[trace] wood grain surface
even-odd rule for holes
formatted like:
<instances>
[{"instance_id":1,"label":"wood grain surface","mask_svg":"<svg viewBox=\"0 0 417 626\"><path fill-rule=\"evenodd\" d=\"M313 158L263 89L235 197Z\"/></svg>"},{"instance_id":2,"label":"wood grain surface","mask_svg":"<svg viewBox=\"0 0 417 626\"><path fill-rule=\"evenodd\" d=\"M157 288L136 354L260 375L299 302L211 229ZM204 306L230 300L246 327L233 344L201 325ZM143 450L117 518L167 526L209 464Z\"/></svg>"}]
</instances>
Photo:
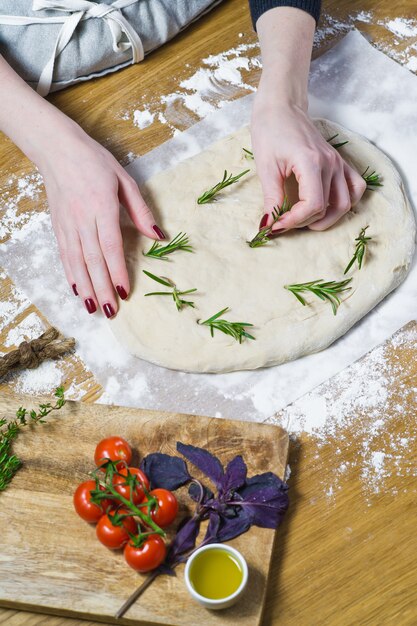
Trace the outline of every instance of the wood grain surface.
<instances>
[{"instance_id":1,"label":"wood grain surface","mask_svg":"<svg viewBox=\"0 0 417 626\"><path fill-rule=\"evenodd\" d=\"M271 470L283 477L287 461L288 435L278 426L130 409L119 407L68 402L60 412L53 414L42 427L22 432L13 448L23 463L10 488L1 494L0 521L2 547L0 559L0 605L37 610L111 622L114 614L145 578L127 566L120 551L109 551L97 541L94 527L81 520L73 511L72 496L78 484L88 479L88 472L94 469L93 457L96 444L103 437L119 434L128 440L136 454L136 463L148 453L157 451L176 455L176 441L182 441L210 450L226 464L239 452L247 462L249 476ZM217 612L208 612L190 598L183 581L183 566L178 566L176 577L160 576L117 623L162 624L168 626L192 626L202 622L208 626L219 623ZM223 612L222 623L257 626L260 622L275 534L273 530L254 527L249 532L230 542L246 556L251 581L247 592L235 608ZM0 399L0 414L10 414L19 406L33 405L33 398L3 394ZM180 517L190 514L194 506L187 493L187 486L176 491L180 505ZM207 483L200 472L192 470L195 476Z\"/></svg>"},{"instance_id":2,"label":"wood grain surface","mask_svg":"<svg viewBox=\"0 0 417 626\"><path fill-rule=\"evenodd\" d=\"M315 437L301 435L290 450L292 505L280 533L269 580L263 626L368 625L413 625L417 623L417 577L413 559L415 553L416 501L415 472L417 462L410 415L415 415L415 404L410 402L407 423L401 415L390 421L388 430L378 435L375 443L382 444L387 437L408 437L413 444L404 450L402 472L394 464L382 490L368 498L363 494L363 481L359 474L344 483L334 498L325 494L339 464L334 446L321 446ZM129 154L142 155L168 139L173 131L168 124L156 123L137 133L122 117L140 106L145 95L154 94L156 99L177 89L179 81L191 76L201 65L206 56L257 40L250 23L246 0L226 0L221 5L170 43L148 57L145 62L104 78L73 87L51 97L51 101L82 125L92 136L111 150L121 162L127 163ZM369 2L330 0L324 3L320 37L314 52L314 57L331 46L353 25L367 35L375 45L400 62L405 62L413 40L398 38L386 25L391 18L417 19L417 7L411 0ZM18 197L17 178L34 174L34 167L3 135L0 139L0 187L1 191L0 218L7 228L7 199ZM0 275L0 299L11 304L0 323L0 344L5 352L15 346L3 344L11 330L18 329L31 314L35 314L48 326L48 321L25 297L4 273ZM66 386L76 390L85 402L94 401L102 394L101 387L77 356L69 356L59 362ZM417 387L417 348L411 339L388 355L393 368L393 384L400 396L406 388ZM74 626L80 623L79 619L45 616L28 612L0 609L0 624L7 626ZM42 188L36 198L20 197L17 214L23 223L27 214L47 208ZM0 392L18 390L20 378L17 374L0 385ZM354 445L340 451L347 463L355 461L358 453ZM245 83L255 86L259 78L259 71L244 72ZM357 433L353 424L345 433L354 443ZM229 98L244 96L247 90L236 87ZM184 128L199 119L191 113L184 120ZM368 21L359 18L368 12Z\"/></svg>"}]
</instances>

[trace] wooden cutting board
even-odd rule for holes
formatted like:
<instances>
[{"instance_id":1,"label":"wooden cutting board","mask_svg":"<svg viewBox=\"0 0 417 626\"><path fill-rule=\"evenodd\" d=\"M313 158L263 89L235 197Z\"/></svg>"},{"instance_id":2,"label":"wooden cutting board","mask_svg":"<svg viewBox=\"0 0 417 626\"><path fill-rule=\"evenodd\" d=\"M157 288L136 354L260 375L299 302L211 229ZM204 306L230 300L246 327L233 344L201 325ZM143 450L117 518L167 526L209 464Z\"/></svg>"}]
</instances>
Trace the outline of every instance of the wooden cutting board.
<instances>
[{"instance_id":1,"label":"wooden cutting board","mask_svg":"<svg viewBox=\"0 0 417 626\"><path fill-rule=\"evenodd\" d=\"M50 416L47 423L22 434L17 439L14 450L24 463L8 489L0 494L0 606L71 616L110 623L182 626L210 625L220 623L253 626L260 624L275 534L272 530L253 527L249 532L231 542L248 560L250 581L247 593L239 604L220 613L206 611L189 597L183 581L183 566L177 567L177 577L160 576L119 621L114 619L115 612L144 579L126 565L122 553L109 551L96 540L94 528L80 519L73 510L72 495L78 483L88 478L87 473L94 468L93 456L96 443L104 437L117 434L126 438L141 457L154 450L174 454L177 440L209 449L225 463L238 453L242 454L248 466L248 476L270 470L282 477L286 467L288 448L288 434L279 427L204 417L68 402L62 410ZM33 407L38 402L35 398L3 394L0 398L0 415L13 416L18 406ZM190 501L184 488L178 492L181 513L185 514Z\"/></svg>"}]
</instances>

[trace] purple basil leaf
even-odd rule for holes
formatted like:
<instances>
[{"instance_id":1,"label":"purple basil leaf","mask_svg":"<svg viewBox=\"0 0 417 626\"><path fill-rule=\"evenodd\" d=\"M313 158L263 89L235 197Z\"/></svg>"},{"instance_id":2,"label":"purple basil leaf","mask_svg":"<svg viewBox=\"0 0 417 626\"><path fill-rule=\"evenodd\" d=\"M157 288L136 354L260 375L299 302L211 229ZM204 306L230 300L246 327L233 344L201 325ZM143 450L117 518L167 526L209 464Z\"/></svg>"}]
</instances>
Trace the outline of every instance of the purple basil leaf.
<instances>
[{"instance_id":1,"label":"purple basil leaf","mask_svg":"<svg viewBox=\"0 0 417 626\"><path fill-rule=\"evenodd\" d=\"M246 480L246 484L239 491L239 493L245 492L248 493L261 487L266 487L270 486L286 490L288 489L287 485L275 474L271 472L265 472L265 473L256 475Z\"/></svg>"},{"instance_id":2,"label":"purple basil leaf","mask_svg":"<svg viewBox=\"0 0 417 626\"><path fill-rule=\"evenodd\" d=\"M215 485L220 490L222 486L222 480L224 473L222 465L218 458L206 450L198 447L177 442L177 450L184 456L194 465L204 473Z\"/></svg>"},{"instance_id":3,"label":"purple basil leaf","mask_svg":"<svg viewBox=\"0 0 417 626\"><path fill-rule=\"evenodd\" d=\"M280 488L274 486L253 488L243 489L239 492L243 499L239 507L243 509L245 516L249 519L251 524L265 528L276 528L281 522L288 507L288 501L287 486L283 482Z\"/></svg>"},{"instance_id":4,"label":"purple basil leaf","mask_svg":"<svg viewBox=\"0 0 417 626\"><path fill-rule=\"evenodd\" d=\"M162 575L166 575L175 576L176 574L173 568L171 567L167 564L163 563L156 568L156 572L157 572Z\"/></svg>"},{"instance_id":5,"label":"purple basil leaf","mask_svg":"<svg viewBox=\"0 0 417 626\"><path fill-rule=\"evenodd\" d=\"M191 478L184 460L180 458L161 453L153 453L146 456L142 461L139 468L144 472L150 481L151 489L158 488L163 488L173 491L191 480Z\"/></svg>"},{"instance_id":6,"label":"purple basil leaf","mask_svg":"<svg viewBox=\"0 0 417 626\"><path fill-rule=\"evenodd\" d=\"M188 492L189 495L194 501L204 505L209 499L213 498L213 492L208 488L205 485L201 484L201 488L197 483L192 482L189 487Z\"/></svg>"},{"instance_id":7,"label":"purple basil leaf","mask_svg":"<svg viewBox=\"0 0 417 626\"><path fill-rule=\"evenodd\" d=\"M218 513L214 511L211 511L209 521L204 539L203 544L209 543L213 543L217 542L217 535L220 525L220 517Z\"/></svg>"},{"instance_id":8,"label":"purple basil leaf","mask_svg":"<svg viewBox=\"0 0 417 626\"><path fill-rule=\"evenodd\" d=\"M245 515L239 515L238 517L232 518L222 518L219 530L217 534L217 541L221 542L225 542L230 540L240 535L250 529L251 523L250 519Z\"/></svg>"},{"instance_id":9,"label":"purple basil leaf","mask_svg":"<svg viewBox=\"0 0 417 626\"><path fill-rule=\"evenodd\" d=\"M189 518L185 521L177 532L169 548L167 557L165 562L169 565L173 565L177 563L181 560L179 557L193 549L200 529L200 520L193 517L194 518Z\"/></svg>"},{"instance_id":10,"label":"purple basil leaf","mask_svg":"<svg viewBox=\"0 0 417 626\"><path fill-rule=\"evenodd\" d=\"M248 530L251 525L250 519L246 516L245 511L241 510L239 515L232 518L226 518L215 512L210 512L210 518L203 544L228 541L240 535Z\"/></svg>"},{"instance_id":11,"label":"purple basil leaf","mask_svg":"<svg viewBox=\"0 0 417 626\"><path fill-rule=\"evenodd\" d=\"M246 480L247 474L247 467L241 455L237 455L229 463L226 468L226 470L222 479L222 492L227 493L231 491L231 490L235 490L243 486Z\"/></svg>"}]
</instances>

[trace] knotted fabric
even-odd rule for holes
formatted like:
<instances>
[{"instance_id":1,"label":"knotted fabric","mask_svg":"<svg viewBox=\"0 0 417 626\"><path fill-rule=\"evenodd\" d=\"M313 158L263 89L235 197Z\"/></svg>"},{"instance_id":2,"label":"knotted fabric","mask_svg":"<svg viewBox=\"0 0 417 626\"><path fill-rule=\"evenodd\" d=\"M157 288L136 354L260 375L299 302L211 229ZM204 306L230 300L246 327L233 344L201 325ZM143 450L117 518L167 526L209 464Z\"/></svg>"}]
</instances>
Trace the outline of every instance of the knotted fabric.
<instances>
[{"instance_id":1,"label":"knotted fabric","mask_svg":"<svg viewBox=\"0 0 417 626\"><path fill-rule=\"evenodd\" d=\"M111 32L113 51L118 52L132 49L132 63L137 63L144 59L144 51L141 39L133 27L123 15L120 10L138 2L140 0L116 0L111 4L101 4L88 0L33 0L32 11L51 10L65 13L65 15L43 16L44 17L26 16L0 15L0 24L21 25L63 23L59 32L51 55L40 76L36 92L45 97L50 91L53 79L55 63L57 58L69 43L79 23L89 19L103 19Z\"/></svg>"}]
</instances>

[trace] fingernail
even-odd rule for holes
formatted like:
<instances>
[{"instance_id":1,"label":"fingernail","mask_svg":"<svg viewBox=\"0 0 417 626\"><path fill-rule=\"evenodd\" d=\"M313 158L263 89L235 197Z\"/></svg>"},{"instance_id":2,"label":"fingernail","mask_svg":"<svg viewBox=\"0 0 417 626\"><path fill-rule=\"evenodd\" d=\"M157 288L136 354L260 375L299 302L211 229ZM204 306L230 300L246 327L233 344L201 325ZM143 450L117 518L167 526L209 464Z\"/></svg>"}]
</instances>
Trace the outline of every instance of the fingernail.
<instances>
[{"instance_id":1,"label":"fingernail","mask_svg":"<svg viewBox=\"0 0 417 626\"><path fill-rule=\"evenodd\" d=\"M264 214L261 220L259 225L259 229L260 229L264 228L267 224L269 216L269 214L267 213L265 214Z\"/></svg>"},{"instance_id":2,"label":"fingernail","mask_svg":"<svg viewBox=\"0 0 417 626\"><path fill-rule=\"evenodd\" d=\"M94 300L91 298L89 298L85 300L85 305L88 312L90 314L94 313L96 310L96 306Z\"/></svg>"},{"instance_id":3,"label":"fingernail","mask_svg":"<svg viewBox=\"0 0 417 626\"><path fill-rule=\"evenodd\" d=\"M127 298L127 293L123 286L121 285L117 285L116 288L118 294L121 299L124 300Z\"/></svg>"},{"instance_id":4,"label":"fingernail","mask_svg":"<svg viewBox=\"0 0 417 626\"><path fill-rule=\"evenodd\" d=\"M156 225L156 224L152 226L152 227L154 231L157 235L159 239L164 240L162 239L166 239L166 237L163 231Z\"/></svg>"},{"instance_id":5,"label":"fingernail","mask_svg":"<svg viewBox=\"0 0 417 626\"><path fill-rule=\"evenodd\" d=\"M110 318L114 316L115 314L114 310L111 304L109 303L105 303L103 306L103 310L107 318Z\"/></svg>"},{"instance_id":6,"label":"fingernail","mask_svg":"<svg viewBox=\"0 0 417 626\"><path fill-rule=\"evenodd\" d=\"M72 283L72 289L75 296L78 296L78 293L75 282L73 285Z\"/></svg>"},{"instance_id":7,"label":"fingernail","mask_svg":"<svg viewBox=\"0 0 417 626\"><path fill-rule=\"evenodd\" d=\"M276 230L272 230L267 237L269 238L273 238L288 231L290 229L286 228L277 228Z\"/></svg>"}]
</instances>

